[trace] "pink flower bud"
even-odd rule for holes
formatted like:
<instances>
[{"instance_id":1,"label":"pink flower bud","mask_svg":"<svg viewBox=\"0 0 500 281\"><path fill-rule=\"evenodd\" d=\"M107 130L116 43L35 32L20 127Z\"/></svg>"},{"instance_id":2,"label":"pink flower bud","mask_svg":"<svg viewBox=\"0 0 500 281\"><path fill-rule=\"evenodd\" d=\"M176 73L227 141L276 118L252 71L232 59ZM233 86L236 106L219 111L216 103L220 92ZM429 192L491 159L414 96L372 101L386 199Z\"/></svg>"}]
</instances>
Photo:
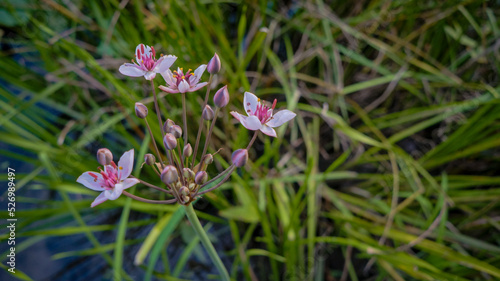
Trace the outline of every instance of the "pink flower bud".
<instances>
[{"instance_id":1,"label":"pink flower bud","mask_svg":"<svg viewBox=\"0 0 500 281\"><path fill-rule=\"evenodd\" d=\"M170 120L172 119L167 119L164 124L163 126L164 132L169 132L170 128L174 125L175 125L174 121Z\"/></svg>"},{"instance_id":2,"label":"pink flower bud","mask_svg":"<svg viewBox=\"0 0 500 281\"><path fill-rule=\"evenodd\" d=\"M207 165L211 164L213 162L213 158L212 154L206 154L203 159L203 162Z\"/></svg>"},{"instance_id":3,"label":"pink flower bud","mask_svg":"<svg viewBox=\"0 0 500 281\"><path fill-rule=\"evenodd\" d=\"M232 153L232 158L231 156L232 162L236 167L243 167L246 163L248 159L248 151L245 149L238 149Z\"/></svg>"},{"instance_id":4,"label":"pink flower bud","mask_svg":"<svg viewBox=\"0 0 500 281\"><path fill-rule=\"evenodd\" d=\"M170 165L167 165L163 170L161 174L161 179L163 183L167 184L171 184L177 182L178 176L177 170L174 166Z\"/></svg>"},{"instance_id":5,"label":"pink flower bud","mask_svg":"<svg viewBox=\"0 0 500 281\"><path fill-rule=\"evenodd\" d=\"M154 164L156 160L154 155L149 153L145 155L144 160L147 165L154 165Z\"/></svg>"},{"instance_id":6,"label":"pink flower bud","mask_svg":"<svg viewBox=\"0 0 500 281\"><path fill-rule=\"evenodd\" d=\"M216 52L209 62L207 66L207 71L211 74L215 74L219 72L221 68L221 64L219 56L218 56Z\"/></svg>"},{"instance_id":7,"label":"pink flower bud","mask_svg":"<svg viewBox=\"0 0 500 281\"><path fill-rule=\"evenodd\" d=\"M213 119L214 117L214 113L212 109L209 105L206 105L202 113L202 118L205 120L209 121Z\"/></svg>"},{"instance_id":8,"label":"pink flower bud","mask_svg":"<svg viewBox=\"0 0 500 281\"><path fill-rule=\"evenodd\" d=\"M193 150L190 144L189 143L185 145L183 151L183 156L186 158L190 157L192 155L193 151Z\"/></svg>"},{"instance_id":9,"label":"pink flower bud","mask_svg":"<svg viewBox=\"0 0 500 281\"><path fill-rule=\"evenodd\" d=\"M183 176L188 179L194 179L195 175L193 171L192 170L188 168L184 168L183 171Z\"/></svg>"},{"instance_id":10,"label":"pink flower bud","mask_svg":"<svg viewBox=\"0 0 500 281\"><path fill-rule=\"evenodd\" d=\"M182 135L182 130L180 126L178 125L174 125L170 127L169 131L166 132L168 132L174 136L176 138L180 138Z\"/></svg>"},{"instance_id":11,"label":"pink flower bud","mask_svg":"<svg viewBox=\"0 0 500 281\"><path fill-rule=\"evenodd\" d=\"M98 163L104 166L106 165L110 165L113 159L113 156L110 150L106 148L102 148L97 151L97 157Z\"/></svg>"},{"instance_id":12,"label":"pink flower bud","mask_svg":"<svg viewBox=\"0 0 500 281\"><path fill-rule=\"evenodd\" d=\"M217 91L215 95L213 100L215 105L220 108L224 107L228 104L229 100L229 94L227 89L227 85Z\"/></svg>"},{"instance_id":13,"label":"pink flower bud","mask_svg":"<svg viewBox=\"0 0 500 281\"><path fill-rule=\"evenodd\" d=\"M135 104L135 112L137 116L138 117L142 119L146 118L146 117L148 114L148 110L146 106L143 104L138 102L136 103Z\"/></svg>"},{"instance_id":14,"label":"pink flower bud","mask_svg":"<svg viewBox=\"0 0 500 281\"><path fill-rule=\"evenodd\" d=\"M163 143L167 150L172 150L176 148L177 144L177 140L173 134L167 133L164 137Z\"/></svg>"},{"instance_id":15,"label":"pink flower bud","mask_svg":"<svg viewBox=\"0 0 500 281\"><path fill-rule=\"evenodd\" d=\"M196 173L195 179L195 183L199 185L201 185L207 182L208 178L208 174L204 171L200 171Z\"/></svg>"}]
</instances>

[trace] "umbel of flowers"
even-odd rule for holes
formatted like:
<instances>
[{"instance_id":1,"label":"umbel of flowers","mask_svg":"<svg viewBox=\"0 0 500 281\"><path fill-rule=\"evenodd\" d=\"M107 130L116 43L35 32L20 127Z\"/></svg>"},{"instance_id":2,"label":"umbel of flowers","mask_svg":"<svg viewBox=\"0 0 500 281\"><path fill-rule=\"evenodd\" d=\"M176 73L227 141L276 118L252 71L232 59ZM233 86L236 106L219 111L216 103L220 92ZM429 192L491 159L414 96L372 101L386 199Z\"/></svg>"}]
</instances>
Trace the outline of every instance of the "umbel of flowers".
<instances>
[{"instance_id":1,"label":"umbel of flowers","mask_svg":"<svg viewBox=\"0 0 500 281\"><path fill-rule=\"evenodd\" d=\"M153 132L148 122L149 110L145 105L139 102L135 104L135 115L144 121L145 126L153 141L154 151L145 155L144 164L152 168L158 176L158 180L153 184L131 175L134 164L134 149L126 151L115 165L111 151L105 148L99 149L97 153L97 159L100 166L97 171L84 172L76 181L93 190L101 192L90 206L94 207L109 200L115 200L122 194L136 200L156 204L166 204L179 203L186 206L186 213L220 272L224 280L229 280L227 272L202 228L190 203L206 193L216 189L225 182L236 168L244 166L248 159L248 150L254 142L259 132L277 138L275 128L294 118L296 114L288 110L282 110L275 113L276 99L269 107L252 93L245 92L243 99L245 115L234 112L230 112L245 128L255 131L246 148L238 149L232 153L232 164L224 171L210 179L206 171L208 166L213 162L213 155L207 152L214 126L219 113L225 108L229 101L229 94L227 85L219 89L213 96L213 106L209 105L210 87L213 76L221 70L221 61L216 53L207 65L201 64L194 72L189 68L186 72L181 66L172 72L170 68L178 58L172 55L156 57L156 52L154 48L140 43L136 48L133 63L126 63L119 67L120 74L132 77L143 77L151 83L156 117L160 128L160 132ZM167 93L166 100L172 95L182 95L182 127L169 119L164 120L158 105L158 99L153 81L159 72L166 83L158 88ZM198 91L206 87L204 102L200 108L202 117L198 121L198 132L193 147L189 142L187 125L196 123L186 118L186 94ZM125 190L137 184L166 193L170 198L166 200L147 199L131 194ZM201 148L203 122L210 123ZM154 133L160 134L163 141L160 146L156 143ZM202 81L205 70L210 74L208 81ZM198 150L202 150L198 158Z\"/></svg>"}]
</instances>

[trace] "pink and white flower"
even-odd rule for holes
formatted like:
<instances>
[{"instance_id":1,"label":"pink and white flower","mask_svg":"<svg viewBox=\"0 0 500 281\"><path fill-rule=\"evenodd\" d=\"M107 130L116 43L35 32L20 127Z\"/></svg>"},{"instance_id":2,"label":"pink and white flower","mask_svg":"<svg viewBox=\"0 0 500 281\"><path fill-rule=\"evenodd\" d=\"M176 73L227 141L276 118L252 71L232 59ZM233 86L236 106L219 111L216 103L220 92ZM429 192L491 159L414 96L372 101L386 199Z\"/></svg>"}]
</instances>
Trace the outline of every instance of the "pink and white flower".
<instances>
[{"instance_id":1,"label":"pink and white flower","mask_svg":"<svg viewBox=\"0 0 500 281\"><path fill-rule=\"evenodd\" d=\"M165 56L161 55L161 56L157 61L155 57L156 53L154 48L143 44L139 44L136 48L135 55L135 63L132 59L132 63L126 63L120 66L119 71L124 75L133 77L137 77L144 76L146 80L151 80L155 78L156 74L164 72L171 67L177 58L176 56L171 55Z\"/></svg>"},{"instance_id":2,"label":"pink and white flower","mask_svg":"<svg viewBox=\"0 0 500 281\"><path fill-rule=\"evenodd\" d=\"M77 180L77 182L82 184L88 188L97 191L102 191L100 195L92 202L91 207L94 207L108 200L115 200L121 195L124 190L133 186L140 182L135 178L128 178L132 172L134 159L134 150L132 149L124 153L121 157L117 166L112 160L110 165L105 165L103 170L99 167L100 172L91 172L91 171L83 173Z\"/></svg>"},{"instance_id":3,"label":"pink and white flower","mask_svg":"<svg viewBox=\"0 0 500 281\"><path fill-rule=\"evenodd\" d=\"M173 72L169 69L161 73L161 74L166 82L167 86L159 86L160 89L168 93L179 93L193 92L198 90L209 83L205 82L199 83L201 77L205 70L208 65L200 65L192 74L191 71L193 70L189 69L185 74L182 67Z\"/></svg>"},{"instance_id":4,"label":"pink and white flower","mask_svg":"<svg viewBox=\"0 0 500 281\"><path fill-rule=\"evenodd\" d=\"M249 92L245 92L244 97L244 107L248 117L233 111L231 113L244 127L250 130L260 130L265 134L276 138L276 131L272 128L280 126L294 118L296 114L288 110L282 110L273 115L273 111L276 105L277 101L275 98L271 108L261 103L259 98L258 98L253 94Z\"/></svg>"}]
</instances>

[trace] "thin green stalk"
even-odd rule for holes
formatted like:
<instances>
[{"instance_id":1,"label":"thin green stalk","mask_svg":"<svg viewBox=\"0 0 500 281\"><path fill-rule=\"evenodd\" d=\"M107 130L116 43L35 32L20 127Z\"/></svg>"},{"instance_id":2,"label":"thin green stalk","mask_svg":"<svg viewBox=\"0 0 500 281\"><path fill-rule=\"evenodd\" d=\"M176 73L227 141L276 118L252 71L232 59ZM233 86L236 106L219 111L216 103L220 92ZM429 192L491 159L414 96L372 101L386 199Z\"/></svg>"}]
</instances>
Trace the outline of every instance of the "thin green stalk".
<instances>
[{"instance_id":1,"label":"thin green stalk","mask_svg":"<svg viewBox=\"0 0 500 281\"><path fill-rule=\"evenodd\" d=\"M151 85L153 93L155 108L158 119L159 124L162 134L162 139L165 134L164 130L163 129L163 124L161 116L161 113L158 104L155 88L153 80L149 80L151 81ZM154 138L153 139L154 141Z\"/></svg>"},{"instance_id":2,"label":"thin green stalk","mask_svg":"<svg viewBox=\"0 0 500 281\"><path fill-rule=\"evenodd\" d=\"M218 114L220 109L219 107L216 107L215 114L214 112L214 117L212 121L211 125L206 137L205 143L202 154L201 155L201 159L203 159L208 148L209 143L211 134L212 134L213 128L215 124L217 117Z\"/></svg>"},{"instance_id":3,"label":"thin green stalk","mask_svg":"<svg viewBox=\"0 0 500 281\"><path fill-rule=\"evenodd\" d=\"M151 137L152 141L153 142L156 153L161 165L161 166L163 170L164 166L161 156L161 154L159 152L156 142L150 127L146 118L144 118L148 131Z\"/></svg>"},{"instance_id":4,"label":"thin green stalk","mask_svg":"<svg viewBox=\"0 0 500 281\"><path fill-rule=\"evenodd\" d=\"M218 255L214 247L210 241L199 220L193 208L193 204L188 204L190 205L184 206L187 216L207 252L221 275L221 280L230 281L230 278L228 272L225 267L222 261Z\"/></svg>"},{"instance_id":5,"label":"thin green stalk","mask_svg":"<svg viewBox=\"0 0 500 281\"><path fill-rule=\"evenodd\" d=\"M193 169L194 165L194 163L196 160L197 151L201 135L202 128L203 122L204 119L200 117L199 127L198 131L195 145L193 155L191 169ZM210 91L211 81L212 83L213 74L210 74L210 77L207 86L206 97L205 95L204 103L201 109L202 109L202 112L207 104Z\"/></svg>"}]
</instances>

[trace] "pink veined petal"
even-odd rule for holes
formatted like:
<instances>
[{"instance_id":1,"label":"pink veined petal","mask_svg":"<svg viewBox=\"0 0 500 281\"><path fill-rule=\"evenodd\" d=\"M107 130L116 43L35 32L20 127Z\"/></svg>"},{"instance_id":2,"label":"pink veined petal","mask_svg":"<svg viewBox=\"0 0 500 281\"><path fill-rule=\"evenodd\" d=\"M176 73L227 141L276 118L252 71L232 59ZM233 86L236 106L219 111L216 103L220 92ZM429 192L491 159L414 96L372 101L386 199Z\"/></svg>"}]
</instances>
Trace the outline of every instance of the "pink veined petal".
<instances>
[{"instance_id":1,"label":"pink veined petal","mask_svg":"<svg viewBox=\"0 0 500 281\"><path fill-rule=\"evenodd\" d=\"M198 90L202 88L208 84L207 82L202 82L204 83L200 83L189 89L189 92L193 92Z\"/></svg>"},{"instance_id":2,"label":"pink veined petal","mask_svg":"<svg viewBox=\"0 0 500 281\"><path fill-rule=\"evenodd\" d=\"M128 178L131 173L133 168L134 156L134 150L132 149L123 154L120 159L118 163L118 171L119 179L122 180Z\"/></svg>"},{"instance_id":3,"label":"pink veined petal","mask_svg":"<svg viewBox=\"0 0 500 281\"><path fill-rule=\"evenodd\" d=\"M101 188L101 183L103 180L103 178L101 174L97 172L84 172L77 180L77 182L92 190L97 191L101 191L105 190L102 186ZM90 173L95 174L93 175L97 176L97 181L95 178L90 175Z\"/></svg>"},{"instance_id":4,"label":"pink veined petal","mask_svg":"<svg viewBox=\"0 0 500 281\"><path fill-rule=\"evenodd\" d=\"M297 115L291 111L287 110L282 110L274 114L274 115L271 120L265 124L271 127L276 127L280 126L294 118Z\"/></svg>"},{"instance_id":5,"label":"pink veined petal","mask_svg":"<svg viewBox=\"0 0 500 281\"><path fill-rule=\"evenodd\" d=\"M169 56L164 56L160 58L161 62L158 63L157 67L158 68L154 70L157 72L162 73L168 70L170 71L169 69L175 61L176 61L177 57L172 55L167 55ZM169 81L167 81L167 83L172 84L174 83L169 83ZM172 75L171 71L170 74Z\"/></svg>"},{"instance_id":6,"label":"pink veined petal","mask_svg":"<svg viewBox=\"0 0 500 281\"><path fill-rule=\"evenodd\" d=\"M244 95L244 108L247 115L250 116L254 114L256 110L258 103L258 98L254 94L249 92L245 92Z\"/></svg>"},{"instance_id":7,"label":"pink veined petal","mask_svg":"<svg viewBox=\"0 0 500 281\"><path fill-rule=\"evenodd\" d=\"M124 75L132 77L139 77L144 75L145 73L146 72L140 69L139 69L137 65L129 63L125 63L119 67L119 72Z\"/></svg>"},{"instance_id":8,"label":"pink veined petal","mask_svg":"<svg viewBox=\"0 0 500 281\"><path fill-rule=\"evenodd\" d=\"M190 86L188 82L184 79L183 79L178 86L178 88L179 92L183 93L187 92L190 88Z\"/></svg>"},{"instance_id":9,"label":"pink veined petal","mask_svg":"<svg viewBox=\"0 0 500 281\"><path fill-rule=\"evenodd\" d=\"M91 204L91 206L92 208L108 200L105 195L105 192L101 192Z\"/></svg>"},{"instance_id":10,"label":"pink veined petal","mask_svg":"<svg viewBox=\"0 0 500 281\"><path fill-rule=\"evenodd\" d=\"M160 72L160 73L164 79L167 84L167 86L175 85L175 80L173 78L173 74L171 70L169 69L165 70L167 71Z\"/></svg>"},{"instance_id":11,"label":"pink veined petal","mask_svg":"<svg viewBox=\"0 0 500 281\"><path fill-rule=\"evenodd\" d=\"M121 183L117 183L113 189L111 190L105 190L104 192L104 196L109 200L115 200L121 195L123 190L122 185Z\"/></svg>"},{"instance_id":12,"label":"pink veined petal","mask_svg":"<svg viewBox=\"0 0 500 281\"><path fill-rule=\"evenodd\" d=\"M260 131L267 135L271 136L272 137L277 137L276 132L274 129L266 125L263 125L260 129Z\"/></svg>"},{"instance_id":13,"label":"pink veined petal","mask_svg":"<svg viewBox=\"0 0 500 281\"><path fill-rule=\"evenodd\" d=\"M141 55L145 53L143 51L142 53L142 48L144 47L141 47L145 45L141 43L142 44L140 44L136 47L135 54L136 56L139 50L139 53L141 53ZM141 58L137 57L136 59L138 60L136 61L140 61L142 59L142 55Z\"/></svg>"},{"instance_id":14,"label":"pink veined petal","mask_svg":"<svg viewBox=\"0 0 500 281\"><path fill-rule=\"evenodd\" d=\"M262 125L258 117L254 116L244 116L240 114L240 120L239 120L244 127L250 130L257 130L261 129Z\"/></svg>"},{"instance_id":15,"label":"pink veined petal","mask_svg":"<svg viewBox=\"0 0 500 281\"><path fill-rule=\"evenodd\" d=\"M175 93L179 93L179 90L173 87L176 87L174 86L171 87L159 86L159 89L168 93L174 94Z\"/></svg>"},{"instance_id":16,"label":"pink veined petal","mask_svg":"<svg viewBox=\"0 0 500 281\"><path fill-rule=\"evenodd\" d=\"M145 54L149 56L151 53L151 47L146 45L145 46Z\"/></svg>"},{"instance_id":17,"label":"pink veined petal","mask_svg":"<svg viewBox=\"0 0 500 281\"><path fill-rule=\"evenodd\" d=\"M233 117L239 121L240 121L240 116L242 116L238 113L234 111L231 111L230 113Z\"/></svg>"},{"instance_id":18,"label":"pink veined petal","mask_svg":"<svg viewBox=\"0 0 500 281\"><path fill-rule=\"evenodd\" d=\"M155 78L156 74L154 71L147 71L149 72L145 72L144 76L146 80L151 80Z\"/></svg>"},{"instance_id":19,"label":"pink veined petal","mask_svg":"<svg viewBox=\"0 0 500 281\"><path fill-rule=\"evenodd\" d=\"M200 66L194 71L193 77L196 77L191 81L191 84L195 84L198 83L205 70L207 66L207 65L204 64Z\"/></svg>"},{"instance_id":20,"label":"pink veined petal","mask_svg":"<svg viewBox=\"0 0 500 281\"><path fill-rule=\"evenodd\" d=\"M121 183L123 189L122 190L122 191L131 187L139 183L139 180L135 178L126 178L128 179L124 179Z\"/></svg>"}]
</instances>

